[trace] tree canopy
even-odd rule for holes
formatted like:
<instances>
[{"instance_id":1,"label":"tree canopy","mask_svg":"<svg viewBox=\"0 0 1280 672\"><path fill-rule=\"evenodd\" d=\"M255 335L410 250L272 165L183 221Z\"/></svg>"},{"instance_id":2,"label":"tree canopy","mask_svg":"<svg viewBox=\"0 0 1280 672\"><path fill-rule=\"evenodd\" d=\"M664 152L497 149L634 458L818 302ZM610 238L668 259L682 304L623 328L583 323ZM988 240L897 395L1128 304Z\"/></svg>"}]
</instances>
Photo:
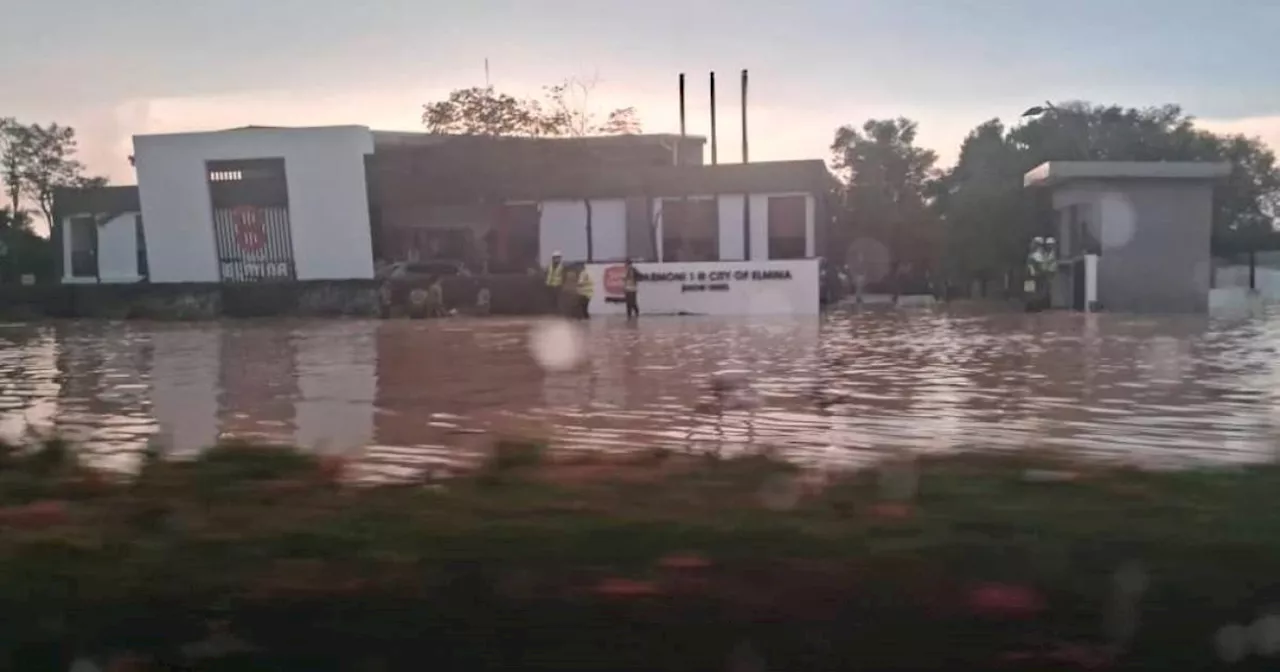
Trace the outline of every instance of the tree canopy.
<instances>
[{"instance_id":1,"label":"tree canopy","mask_svg":"<svg viewBox=\"0 0 1280 672\"><path fill-rule=\"evenodd\" d=\"M11 118L0 118L0 181L4 182L9 212L20 215L32 206L43 215L47 223L52 225L54 193L58 188L104 186L106 178L88 176L82 163L75 158L78 146L74 128L53 123L42 125L38 123L25 124Z\"/></svg>"},{"instance_id":2,"label":"tree canopy","mask_svg":"<svg viewBox=\"0 0 1280 672\"><path fill-rule=\"evenodd\" d=\"M874 281L886 276L895 277L903 270L928 268L936 251L936 220L926 206L926 191L936 176L937 153L916 146L917 123L904 118L883 120L869 120L859 128L844 126L837 129L831 148L834 167L843 178L844 192L841 199L845 210L843 220L861 263ZM880 245L865 249L868 241L879 241Z\"/></svg>"},{"instance_id":3,"label":"tree canopy","mask_svg":"<svg viewBox=\"0 0 1280 672\"><path fill-rule=\"evenodd\" d=\"M543 99L522 98L498 91L492 86L457 89L444 100L428 103L423 106L422 123L430 133L532 137L572 137L639 133L642 128L633 107L617 108L601 116L590 107L590 98L596 84L594 80L567 79L560 83L545 87Z\"/></svg>"}]
</instances>

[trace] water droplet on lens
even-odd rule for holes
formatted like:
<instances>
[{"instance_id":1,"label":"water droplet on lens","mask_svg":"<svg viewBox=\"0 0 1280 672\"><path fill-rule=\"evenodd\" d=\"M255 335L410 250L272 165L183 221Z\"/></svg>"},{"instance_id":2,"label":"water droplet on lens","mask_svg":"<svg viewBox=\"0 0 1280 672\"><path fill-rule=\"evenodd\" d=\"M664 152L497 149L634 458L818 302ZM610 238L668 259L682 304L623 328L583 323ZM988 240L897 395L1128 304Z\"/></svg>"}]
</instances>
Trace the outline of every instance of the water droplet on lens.
<instances>
[{"instance_id":1,"label":"water droplet on lens","mask_svg":"<svg viewBox=\"0 0 1280 672\"><path fill-rule=\"evenodd\" d=\"M585 337L578 325L564 320L547 320L534 325L530 330L528 344L530 353L537 364L547 371L564 371L571 370L582 362L585 357Z\"/></svg>"}]
</instances>

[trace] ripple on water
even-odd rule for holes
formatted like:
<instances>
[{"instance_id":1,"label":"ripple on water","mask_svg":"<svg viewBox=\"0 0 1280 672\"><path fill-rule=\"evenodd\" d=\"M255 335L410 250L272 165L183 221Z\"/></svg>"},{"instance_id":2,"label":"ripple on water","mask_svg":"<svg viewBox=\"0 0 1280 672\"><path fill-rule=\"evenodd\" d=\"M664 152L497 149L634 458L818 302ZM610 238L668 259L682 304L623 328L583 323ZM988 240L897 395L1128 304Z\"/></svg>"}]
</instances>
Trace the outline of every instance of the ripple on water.
<instances>
[{"instance_id":1,"label":"ripple on water","mask_svg":"<svg viewBox=\"0 0 1280 672\"><path fill-rule=\"evenodd\" d=\"M1041 446L1162 463L1191 460L1234 461L1272 457L1280 415L1280 378L1274 353L1280 350L1280 311L1241 321L1062 314L959 317L927 312L839 314L817 319L644 318L634 325L611 319L594 319L584 331L585 363L567 370L546 372L531 359L526 339L532 320L454 320L445 322L288 320L190 325L123 323L17 324L0 328L0 435L11 436L29 424L54 428L83 443L103 464L123 464L155 434L189 451L218 437L258 438L351 453L374 477L385 478L478 459L485 435L532 435L566 448L618 450L644 445L724 450L767 444L800 461L842 465L860 463L886 451ZM718 412L709 395L710 380L725 369L743 371L750 382L751 408Z\"/></svg>"}]
</instances>

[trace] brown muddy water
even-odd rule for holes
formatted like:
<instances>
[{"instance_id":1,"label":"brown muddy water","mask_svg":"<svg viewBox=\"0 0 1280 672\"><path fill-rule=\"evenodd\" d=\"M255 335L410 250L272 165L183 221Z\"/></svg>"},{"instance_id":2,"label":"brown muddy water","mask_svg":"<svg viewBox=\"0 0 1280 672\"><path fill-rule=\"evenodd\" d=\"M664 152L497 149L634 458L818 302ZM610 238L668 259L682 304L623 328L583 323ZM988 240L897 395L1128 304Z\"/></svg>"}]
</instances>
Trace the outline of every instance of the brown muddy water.
<instances>
[{"instance_id":1,"label":"brown muddy water","mask_svg":"<svg viewBox=\"0 0 1280 672\"><path fill-rule=\"evenodd\" d=\"M1235 321L1069 314L973 316L865 312L782 320L654 317L631 324L611 319L594 319L587 327L585 364L569 372L544 372L525 347L531 320L343 321L255 321L184 324L81 322L0 325L0 434L12 435L27 426L52 429L83 445L97 464L127 469L152 436L186 454L221 437L258 438L351 454L371 475L400 476L421 468L470 461L494 435L541 435L560 448L609 450L653 445L727 451L771 445L800 462L834 465L858 463L890 450L1051 447L1154 464L1271 460L1280 439L1280 311ZM743 370L751 385L747 408L725 411L708 407L708 383L717 371Z\"/></svg>"}]
</instances>

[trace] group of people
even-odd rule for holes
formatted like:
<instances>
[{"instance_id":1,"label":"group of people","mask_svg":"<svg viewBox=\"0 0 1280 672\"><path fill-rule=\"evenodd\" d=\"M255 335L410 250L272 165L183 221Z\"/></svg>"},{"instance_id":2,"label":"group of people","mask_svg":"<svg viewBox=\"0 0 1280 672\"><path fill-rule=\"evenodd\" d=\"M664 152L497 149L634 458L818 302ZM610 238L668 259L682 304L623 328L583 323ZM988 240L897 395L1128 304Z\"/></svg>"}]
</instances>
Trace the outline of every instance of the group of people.
<instances>
[{"instance_id":1,"label":"group of people","mask_svg":"<svg viewBox=\"0 0 1280 672\"><path fill-rule=\"evenodd\" d=\"M590 319L589 306L594 293L594 284L585 264L581 262L565 265L561 252L555 251L546 270L545 284L549 301L556 313L567 314L580 319ZM625 267L624 289L627 318L638 317L637 286L639 275L632 262L628 260Z\"/></svg>"}]
</instances>

